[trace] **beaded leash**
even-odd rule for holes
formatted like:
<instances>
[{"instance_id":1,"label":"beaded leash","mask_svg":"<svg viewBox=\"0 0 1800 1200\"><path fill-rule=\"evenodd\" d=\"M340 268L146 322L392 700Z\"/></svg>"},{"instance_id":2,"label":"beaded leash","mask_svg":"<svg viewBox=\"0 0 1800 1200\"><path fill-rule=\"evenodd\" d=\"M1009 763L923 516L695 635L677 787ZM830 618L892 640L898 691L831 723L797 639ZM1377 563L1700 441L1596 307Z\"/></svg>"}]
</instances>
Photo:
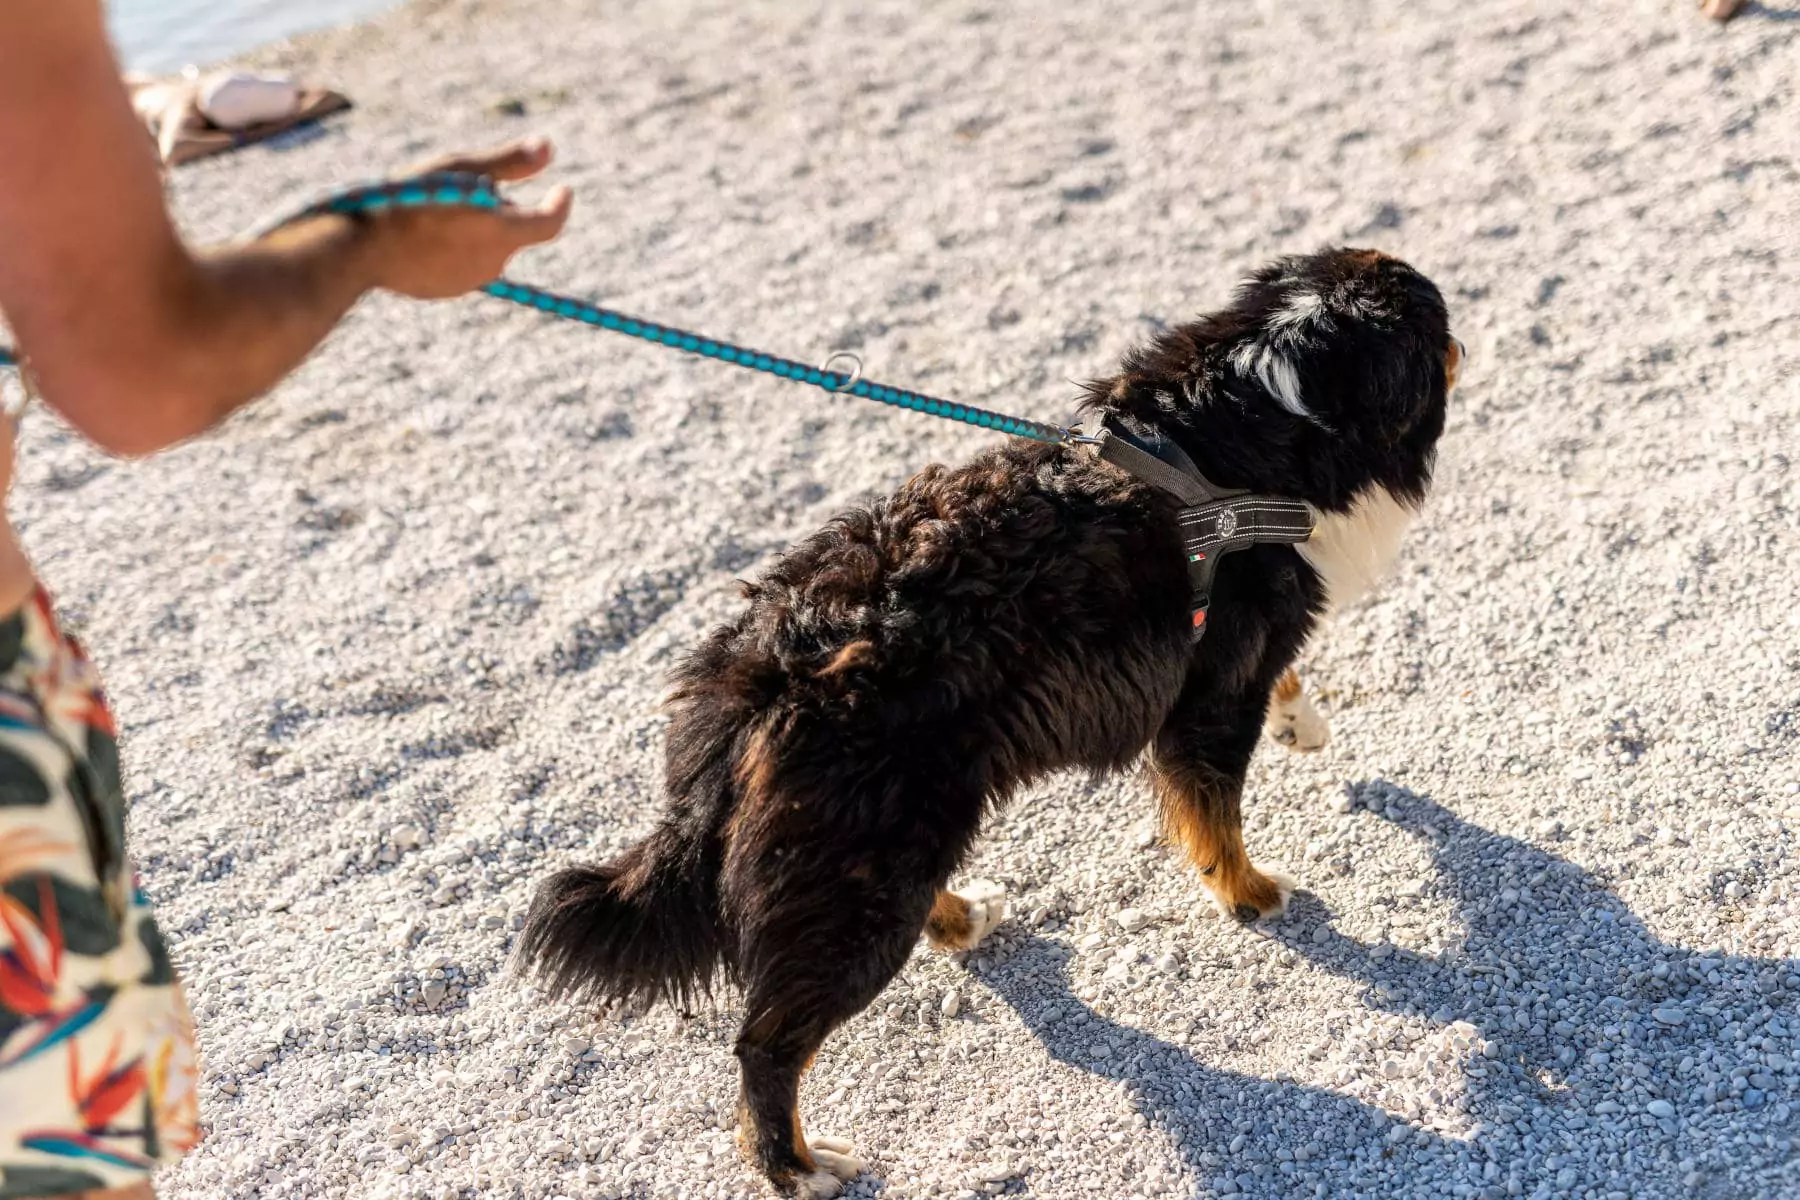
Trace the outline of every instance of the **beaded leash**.
<instances>
[{"instance_id":1,"label":"beaded leash","mask_svg":"<svg viewBox=\"0 0 1800 1200\"><path fill-rule=\"evenodd\" d=\"M483 286L487 295L552 316L819 388L832 394L849 395L907 410L1048 443L1091 440L1062 426L1000 413L862 379L860 359L846 351L838 351L816 366L742 347L729 342L631 316L528 284L502 279ZM387 210L459 206L498 210L505 202L489 177L467 173L435 172L404 180L379 182L341 189L255 227L245 238L253 241L283 226L321 215L371 216ZM0 345L0 367L19 365L14 350ZM853 365L848 372L827 369L842 359Z\"/></svg>"}]
</instances>

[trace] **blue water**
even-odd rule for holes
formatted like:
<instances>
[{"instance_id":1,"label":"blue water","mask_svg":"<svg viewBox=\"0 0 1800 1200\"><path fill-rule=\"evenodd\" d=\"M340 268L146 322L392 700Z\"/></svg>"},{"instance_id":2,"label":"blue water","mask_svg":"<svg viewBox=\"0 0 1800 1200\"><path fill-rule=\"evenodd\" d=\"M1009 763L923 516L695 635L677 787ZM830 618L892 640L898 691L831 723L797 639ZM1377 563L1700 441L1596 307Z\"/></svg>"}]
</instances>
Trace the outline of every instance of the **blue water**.
<instances>
[{"instance_id":1,"label":"blue water","mask_svg":"<svg viewBox=\"0 0 1800 1200\"><path fill-rule=\"evenodd\" d=\"M299 32L351 23L394 6L393 0L125 0L108 0L109 21L121 56L128 68L157 72L174 71L189 63L205 64Z\"/></svg>"}]
</instances>

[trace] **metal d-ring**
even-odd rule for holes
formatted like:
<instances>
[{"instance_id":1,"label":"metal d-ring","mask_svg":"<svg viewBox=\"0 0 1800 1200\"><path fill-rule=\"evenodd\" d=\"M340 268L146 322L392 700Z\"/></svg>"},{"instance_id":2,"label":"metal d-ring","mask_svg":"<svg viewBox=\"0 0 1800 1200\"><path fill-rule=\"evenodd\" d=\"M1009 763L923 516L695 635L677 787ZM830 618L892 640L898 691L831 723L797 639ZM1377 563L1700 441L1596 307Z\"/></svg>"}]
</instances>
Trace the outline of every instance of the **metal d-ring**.
<instances>
[{"instance_id":1,"label":"metal d-ring","mask_svg":"<svg viewBox=\"0 0 1800 1200\"><path fill-rule=\"evenodd\" d=\"M828 375L838 373L831 370L831 364L841 359L848 359L853 368L843 383L826 389L835 394L847 393L862 379L863 363L859 356L846 350L839 350L831 353L818 367L821 372Z\"/></svg>"}]
</instances>

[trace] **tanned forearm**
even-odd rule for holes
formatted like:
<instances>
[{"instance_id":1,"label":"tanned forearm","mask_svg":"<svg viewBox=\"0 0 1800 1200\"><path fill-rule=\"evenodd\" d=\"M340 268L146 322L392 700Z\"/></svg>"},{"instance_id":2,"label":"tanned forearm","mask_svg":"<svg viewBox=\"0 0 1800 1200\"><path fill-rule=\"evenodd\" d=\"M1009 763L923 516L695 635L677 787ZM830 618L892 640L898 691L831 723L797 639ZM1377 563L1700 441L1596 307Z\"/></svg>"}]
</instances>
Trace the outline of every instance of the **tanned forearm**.
<instances>
[{"instance_id":1,"label":"tanned forearm","mask_svg":"<svg viewBox=\"0 0 1800 1200\"><path fill-rule=\"evenodd\" d=\"M54 4L0 0L0 159L7 163L0 187L0 301L45 398L90 439L118 454L143 455L199 433L270 387L310 353L377 277L367 230L346 219L319 220L256 245L195 254L182 244L167 217L150 140L129 107L96 0L60 0Z\"/></svg>"},{"instance_id":2,"label":"tanned forearm","mask_svg":"<svg viewBox=\"0 0 1800 1200\"><path fill-rule=\"evenodd\" d=\"M568 218L571 197L557 187L538 206L394 212L366 220L318 218L251 244L195 253L181 242L166 211L150 139L133 113L106 36L98 0L0 0L0 215L0 303L46 401L91 440L116 454L143 455L201 433L271 387L310 354L361 295L376 286L423 300L459 296L499 276L513 253L556 236ZM551 148L539 138L428 164L511 182L533 177L550 161Z\"/></svg>"},{"instance_id":3,"label":"tanned forearm","mask_svg":"<svg viewBox=\"0 0 1800 1200\"><path fill-rule=\"evenodd\" d=\"M108 422L103 445L118 454L146 454L206 431L283 379L319 345L357 300L379 282L376 243L365 226L349 218L328 217L309 221L253 244L200 251L168 273L165 298L152 324L156 344L144 347L150 358L143 368L158 380L129 410ZM55 379L41 379L47 394L54 394Z\"/></svg>"}]
</instances>

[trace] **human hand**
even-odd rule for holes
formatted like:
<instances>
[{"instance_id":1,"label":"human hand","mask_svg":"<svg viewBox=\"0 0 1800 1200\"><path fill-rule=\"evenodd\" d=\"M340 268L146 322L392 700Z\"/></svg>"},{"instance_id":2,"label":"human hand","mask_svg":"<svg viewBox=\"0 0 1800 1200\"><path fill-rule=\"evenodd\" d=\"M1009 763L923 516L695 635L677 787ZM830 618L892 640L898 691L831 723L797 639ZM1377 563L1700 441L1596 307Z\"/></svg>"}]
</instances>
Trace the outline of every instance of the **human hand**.
<instances>
[{"instance_id":1,"label":"human hand","mask_svg":"<svg viewBox=\"0 0 1800 1200\"><path fill-rule=\"evenodd\" d=\"M444 299L468 293L500 277L509 259L519 250L555 238L564 228L573 198L567 186L557 186L535 207L505 206L497 210L456 207L387 210L367 217L368 244L373 257L374 285L418 299ZM441 171L480 174L504 183L536 176L552 160L553 149L544 138L527 138L486 152L451 155L403 171L405 176Z\"/></svg>"}]
</instances>

